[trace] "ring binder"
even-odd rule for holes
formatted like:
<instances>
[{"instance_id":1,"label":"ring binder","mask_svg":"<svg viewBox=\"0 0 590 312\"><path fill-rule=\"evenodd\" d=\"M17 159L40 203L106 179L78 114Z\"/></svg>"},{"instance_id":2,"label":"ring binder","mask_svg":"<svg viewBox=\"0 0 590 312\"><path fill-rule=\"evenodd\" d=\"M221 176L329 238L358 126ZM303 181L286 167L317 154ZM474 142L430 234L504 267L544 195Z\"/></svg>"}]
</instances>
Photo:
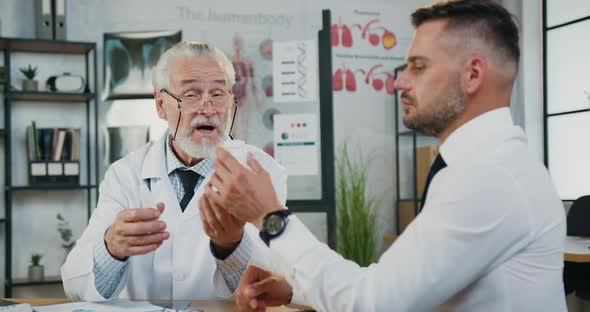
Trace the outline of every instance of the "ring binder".
<instances>
[{"instance_id":1,"label":"ring binder","mask_svg":"<svg viewBox=\"0 0 590 312\"><path fill-rule=\"evenodd\" d=\"M36 29L37 38L42 39L48 39L50 40L54 39L54 35L53 28L54 28L53 21L53 13L52 0L36 0L35 3Z\"/></svg>"},{"instance_id":2,"label":"ring binder","mask_svg":"<svg viewBox=\"0 0 590 312\"><path fill-rule=\"evenodd\" d=\"M55 0L55 18L54 22L55 36L54 36L56 40L66 40L66 0Z\"/></svg>"}]
</instances>

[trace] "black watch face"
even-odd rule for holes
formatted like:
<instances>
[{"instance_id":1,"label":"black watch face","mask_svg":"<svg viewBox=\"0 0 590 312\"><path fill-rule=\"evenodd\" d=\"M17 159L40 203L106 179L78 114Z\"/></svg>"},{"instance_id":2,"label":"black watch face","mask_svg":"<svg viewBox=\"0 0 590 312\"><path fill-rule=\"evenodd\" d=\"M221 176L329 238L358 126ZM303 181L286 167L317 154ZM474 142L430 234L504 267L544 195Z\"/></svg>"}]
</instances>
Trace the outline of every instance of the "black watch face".
<instances>
[{"instance_id":1,"label":"black watch face","mask_svg":"<svg viewBox=\"0 0 590 312\"><path fill-rule=\"evenodd\" d=\"M284 224L283 217L279 215L270 215L268 219L265 227L268 234L272 236L277 235L281 230L284 226Z\"/></svg>"}]
</instances>

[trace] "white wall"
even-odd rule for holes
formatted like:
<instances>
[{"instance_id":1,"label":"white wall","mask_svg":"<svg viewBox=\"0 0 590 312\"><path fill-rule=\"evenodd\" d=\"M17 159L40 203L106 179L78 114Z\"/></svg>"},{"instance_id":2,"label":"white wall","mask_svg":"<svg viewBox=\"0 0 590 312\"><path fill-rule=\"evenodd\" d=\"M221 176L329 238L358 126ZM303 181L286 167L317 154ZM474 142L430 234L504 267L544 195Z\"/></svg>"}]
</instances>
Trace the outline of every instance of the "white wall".
<instances>
[{"instance_id":1,"label":"white wall","mask_svg":"<svg viewBox=\"0 0 590 312\"><path fill-rule=\"evenodd\" d=\"M521 60L520 73L522 84L521 89L525 120L524 125L530 149L539 160L543 161L544 142L543 131L543 73L542 69L543 65L542 53L543 49L542 36L542 10L541 1L525 1L515 0L513 1L520 4L522 13L520 17L522 26L521 33Z\"/></svg>"},{"instance_id":2,"label":"white wall","mask_svg":"<svg viewBox=\"0 0 590 312\"><path fill-rule=\"evenodd\" d=\"M544 144L543 133L543 85L542 62L542 1L505 0L501 1L520 21L521 41L521 57L518 80L516 85L511 104L511 109L516 122L523 127L526 132L529 148L534 155L541 161L543 160L543 148Z\"/></svg>"}]
</instances>

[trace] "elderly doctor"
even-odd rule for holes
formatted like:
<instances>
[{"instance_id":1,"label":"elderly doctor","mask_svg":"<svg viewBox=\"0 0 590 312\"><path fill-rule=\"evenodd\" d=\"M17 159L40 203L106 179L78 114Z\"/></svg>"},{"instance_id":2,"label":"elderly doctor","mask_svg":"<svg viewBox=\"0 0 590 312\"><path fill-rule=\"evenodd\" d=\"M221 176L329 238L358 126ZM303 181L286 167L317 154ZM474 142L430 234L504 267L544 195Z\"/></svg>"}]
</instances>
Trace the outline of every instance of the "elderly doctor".
<instances>
[{"instance_id":1,"label":"elderly doctor","mask_svg":"<svg viewBox=\"0 0 590 312\"><path fill-rule=\"evenodd\" d=\"M229 296L234 291L245 268L257 258L263 263L268 252L256 237L258 232L250 223L246 225L205 200L199 202L203 189L214 170L216 146L224 144L228 138L237 104L230 90L236 78L232 64L221 51L209 44L184 41L167 50L158 61L152 80L157 111L160 118L168 122L169 130L158 142L150 143L111 165L102 182L97 206L87 227L61 269L64 289L70 299L91 301L113 298L148 299L213 299L219 296ZM272 158L257 148L243 144L241 148L254 155L272 175L274 188L282 197L283 203L286 198L286 172Z\"/></svg>"}]
</instances>

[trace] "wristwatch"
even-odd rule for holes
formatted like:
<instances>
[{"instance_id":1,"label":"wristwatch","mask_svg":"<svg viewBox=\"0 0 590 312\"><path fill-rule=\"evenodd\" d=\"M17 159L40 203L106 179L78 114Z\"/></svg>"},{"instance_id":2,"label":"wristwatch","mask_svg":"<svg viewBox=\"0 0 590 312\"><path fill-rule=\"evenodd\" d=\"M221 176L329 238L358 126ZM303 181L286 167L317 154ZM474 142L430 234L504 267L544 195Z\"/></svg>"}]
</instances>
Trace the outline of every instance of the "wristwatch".
<instances>
[{"instance_id":1,"label":"wristwatch","mask_svg":"<svg viewBox=\"0 0 590 312\"><path fill-rule=\"evenodd\" d=\"M260 237L268 247L270 243L270 240L275 238L282 234L288 223L288 216L292 214L290 210L286 209L275 211L270 213L265 216L262 223L262 227L259 234Z\"/></svg>"}]
</instances>

